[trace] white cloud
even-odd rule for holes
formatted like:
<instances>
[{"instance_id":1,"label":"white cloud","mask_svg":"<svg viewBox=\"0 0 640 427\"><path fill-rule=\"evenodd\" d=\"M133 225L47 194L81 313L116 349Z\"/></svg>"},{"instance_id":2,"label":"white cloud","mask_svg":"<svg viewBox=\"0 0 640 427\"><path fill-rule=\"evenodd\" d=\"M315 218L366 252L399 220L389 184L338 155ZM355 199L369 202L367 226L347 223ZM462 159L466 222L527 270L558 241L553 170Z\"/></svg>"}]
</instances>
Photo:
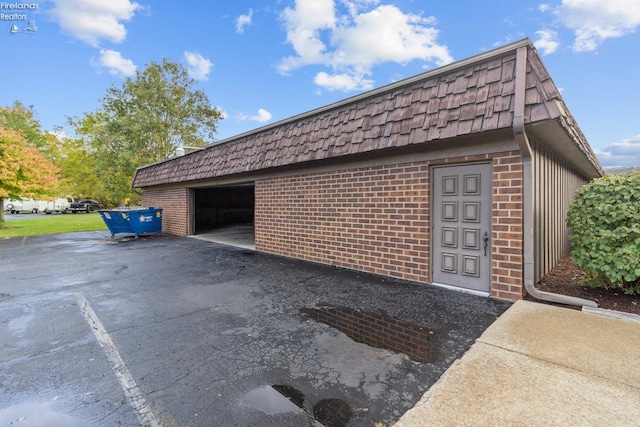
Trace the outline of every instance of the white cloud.
<instances>
[{"instance_id":1,"label":"white cloud","mask_svg":"<svg viewBox=\"0 0 640 427\"><path fill-rule=\"evenodd\" d=\"M640 134L629 139L625 139L619 142L613 143L601 149L595 149L594 152L604 167L621 166L640 166Z\"/></svg>"},{"instance_id":2,"label":"white cloud","mask_svg":"<svg viewBox=\"0 0 640 427\"><path fill-rule=\"evenodd\" d=\"M200 81L209 79L207 78L213 65L211 61L201 55L202 54L186 51L185 50L184 56L187 63L187 67L189 76L194 79Z\"/></svg>"},{"instance_id":3,"label":"white cloud","mask_svg":"<svg viewBox=\"0 0 640 427\"><path fill-rule=\"evenodd\" d=\"M540 4L538 8L540 10L538 11L544 12L548 11L550 9L550 5L548 4Z\"/></svg>"},{"instance_id":4,"label":"white cloud","mask_svg":"<svg viewBox=\"0 0 640 427\"><path fill-rule=\"evenodd\" d=\"M366 79L375 65L387 62L406 63L416 60L421 60L428 64L443 65L453 60L446 46L437 43L438 31L434 28L436 18L413 14L405 14L394 5L383 5L370 9L378 4L378 0L341 0L340 4L347 9L347 13L339 13L335 0L296 0L294 8L286 8L282 15L287 33L287 40L292 46L296 54L282 59L278 66L278 72L285 74L308 65L319 65L331 68L331 72L319 72L314 79L315 83L329 90L352 90L370 88L374 81Z\"/></svg>"},{"instance_id":5,"label":"white cloud","mask_svg":"<svg viewBox=\"0 0 640 427\"><path fill-rule=\"evenodd\" d=\"M334 28L336 24L335 5L333 0L296 0L296 9L286 8L282 15L287 33L287 41L292 45L298 56L291 56L283 59L279 67L279 71L285 74L293 70L309 64L324 64L330 62L325 55L326 47L320 36L320 31Z\"/></svg>"},{"instance_id":6,"label":"white cloud","mask_svg":"<svg viewBox=\"0 0 640 427\"><path fill-rule=\"evenodd\" d=\"M556 52L559 46L558 37L558 33L552 30L541 30L534 33L538 38L533 42L537 49L541 50L543 55L551 54Z\"/></svg>"},{"instance_id":7,"label":"white cloud","mask_svg":"<svg viewBox=\"0 0 640 427\"><path fill-rule=\"evenodd\" d=\"M106 68L110 74L125 77L129 77L135 74L137 67L130 59L123 58L120 52L107 49L101 49L99 58L96 60L92 59L91 64L95 67L102 68Z\"/></svg>"},{"instance_id":8,"label":"white cloud","mask_svg":"<svg viewBox=\"0 0 640 427\"><path fill-rule=\"evenodd\" d=\"M395 6L383 5L367 13L359 14L354 18L352 26L342 26L333 31L333 41L338 46L334 54L334 62L360 65L369 67L377 63L388 62L406 63L415 59L442 65L452 61L447 48L436 43L438 32L432 25L436 22L434 17L424 18L417 15L406 15Z\"/></svg>"},{"instance_id":9,"label":"white cloud","mask_svg":"<svg viewBox=\"0 0 640 427\"><path fill-rule=\"evenodd\" d=\"M137 10L142 9L142 6L129 0L53 0L54 6L50 11L52 18L59 24L63 31L95 47L99 46L101 40L106 40L116 43L124 41L126 34L126 29L122 22L127 22L132 18Z\"/></svg>"},{"instance_id":10,"label":"white cloud","mask_svg":"<svg viewBox=\"0 0 640 427\"><path fill-rule=\"evenodd\" d=\"M272 117L271 113L264 109L260 108L257 114L252 116L249 116L241 113L238 117L241 120L248 120L257 122L262 123L269 121Z\"/></svg>"},{"instance_id":11,"label":"white cloud","mask_svg":"<svg viewBox=\"0 0 640 427\"><path fill-rule=\"evenodd\" d=\"M252 22L253 9L249 9L249 13L246 15L241 15L237 18L236 23L236 32L242 34L243 34L244 30L244 27L251 24Z\"/></svg>"},{"instance_id":12,"label":"white cloud","mask_svg":"<svg viewBox=\"0 0 640 427\"><path fill-rule=\"evenodd\" d=\"M314 79L315 84L329 91L340 90L352 91L357 90L368 90L373 88L374 80L366 79L363 74L355 75L346 73L338 74L329 74L325 72L318 72Z\"/></svg>"},{"instance_id":13,"label":"white cloud","mask_svg":"<svg viewBox=\"0 0 640 427\"><path fill-rule=\"evenodd\" d=\"M558 18L566 27L574 31L575 39L573 46L574 51L593 51L608 38L624 36L633 32L640 24L640 2L636 0L608 0L604 1L594 0L563 0L561 5L555 11Z\"/></svg>"}]
</instances>

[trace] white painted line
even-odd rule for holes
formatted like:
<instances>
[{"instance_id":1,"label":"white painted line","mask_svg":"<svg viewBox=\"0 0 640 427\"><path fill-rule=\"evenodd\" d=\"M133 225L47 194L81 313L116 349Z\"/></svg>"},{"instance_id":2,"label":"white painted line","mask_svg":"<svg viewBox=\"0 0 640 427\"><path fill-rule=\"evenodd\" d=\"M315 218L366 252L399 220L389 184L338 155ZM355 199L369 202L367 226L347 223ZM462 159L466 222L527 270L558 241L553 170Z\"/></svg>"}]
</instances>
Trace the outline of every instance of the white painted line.
<instances>
[{"instance_id":1,"label":"white painted line","mask_svg":"<svg viewBox=\"0 0 640 427\"><path fill-rule=\"evenodd\" d=\"M78 293L76 297L82 312L103 349L107 358L112 364L115 374L119 381L127 399L134 409L142 426L157 427L162 427L156 418L136 384L114 344L110 336L89 304L82 294Z\"/></svg>"}]
</instances>

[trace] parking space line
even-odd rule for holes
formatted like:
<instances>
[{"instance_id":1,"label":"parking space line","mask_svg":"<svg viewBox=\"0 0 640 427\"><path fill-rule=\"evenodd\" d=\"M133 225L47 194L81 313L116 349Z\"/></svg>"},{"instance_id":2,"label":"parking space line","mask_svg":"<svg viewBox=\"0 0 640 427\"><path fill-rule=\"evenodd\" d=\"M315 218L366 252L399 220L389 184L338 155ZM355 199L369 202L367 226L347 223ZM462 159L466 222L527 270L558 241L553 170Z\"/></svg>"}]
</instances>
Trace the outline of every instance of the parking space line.
<instances>
[{"instance_id":1,"label":"parking space line","mask_svg":"<svg viewBox=\"0 0 640 427\"><path fill-rule=\"evenodd\" d=\"M89 324L93 332L104 351L107 358L112 364L114 371L129 402L134 409L142 426L157 427L162 427L150 408L135 382L118 351L112 339L87 301L82 294L78 293L76 296L78 303L85 318Z\"/></svg>"}]
</instances>

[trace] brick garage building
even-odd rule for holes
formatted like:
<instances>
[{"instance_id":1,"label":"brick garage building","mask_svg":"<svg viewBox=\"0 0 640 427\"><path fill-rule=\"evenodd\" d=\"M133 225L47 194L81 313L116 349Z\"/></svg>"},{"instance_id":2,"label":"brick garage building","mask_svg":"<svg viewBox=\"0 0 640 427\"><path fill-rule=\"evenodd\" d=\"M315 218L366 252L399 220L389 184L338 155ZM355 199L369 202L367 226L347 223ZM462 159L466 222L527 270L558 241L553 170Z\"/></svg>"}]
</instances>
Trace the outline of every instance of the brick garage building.
<instances>
[{"instance_id":1,"label":"brick garage building","mask_svg":"<svg viewBox=\"0 0 640 427\"><path fill-rule=\"evenodd\" d=\"M569 250L564 214L576 189L604 173L529 39L526 39L216 143L200 150L138 169L133 186L143 189L143 204L164 208L163 231L180 235L192 235L229 223L249 222L254 225L256 250L425 283L449 286L509 300L517 300Z\"/></svg>"}]
</instances>

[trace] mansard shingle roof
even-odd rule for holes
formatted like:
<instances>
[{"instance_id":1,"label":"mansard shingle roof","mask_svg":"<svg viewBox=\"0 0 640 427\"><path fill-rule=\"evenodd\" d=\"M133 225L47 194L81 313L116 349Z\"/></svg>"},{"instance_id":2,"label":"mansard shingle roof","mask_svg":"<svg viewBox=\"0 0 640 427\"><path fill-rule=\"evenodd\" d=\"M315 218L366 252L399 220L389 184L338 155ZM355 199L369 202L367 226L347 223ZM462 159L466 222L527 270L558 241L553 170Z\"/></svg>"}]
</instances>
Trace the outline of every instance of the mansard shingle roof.
<instances>
[{"instance_id":1,"label":"mansard shingle roof","mask_svg":"<svg viewBox=\"0 0 640 427\"><path fill-rule=\"evenodd\" d=\"M531 42L527 39L517 43L430 71L408 79L219 142L199 151L137 169L133 187L143 187L213 178L313 161L371 152L388 148L414 145L512 127L514 110L516 49L525 45L528 50L525 101L525 124L557 119L573 142L597 169L601 169L585 138L572 117Z\"/></svg>"}]
</instances>

